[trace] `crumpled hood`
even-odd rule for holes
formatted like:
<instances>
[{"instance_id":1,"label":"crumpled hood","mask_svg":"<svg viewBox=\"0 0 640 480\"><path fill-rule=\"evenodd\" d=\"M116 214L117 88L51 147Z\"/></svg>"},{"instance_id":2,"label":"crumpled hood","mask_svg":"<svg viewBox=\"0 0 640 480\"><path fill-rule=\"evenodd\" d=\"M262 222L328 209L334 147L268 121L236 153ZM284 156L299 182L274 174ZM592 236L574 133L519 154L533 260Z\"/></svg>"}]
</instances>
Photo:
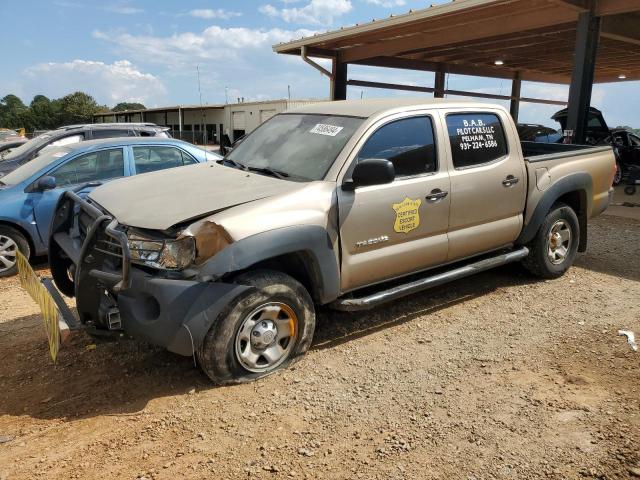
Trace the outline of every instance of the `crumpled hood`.
<instances>
[{"instance_id":1,"label":"crumpled hood","mask_svg":"<svg viewBox=\"0 0 640 480\"><path fill-rule=\"evenodd\" d=\"M90 194L90 198L104 208L122 224L145 229L165 230L174 225L244 203L302 188L304 184L279 179L243 171L213 163L206 163L197 165L177 168L116 180L99 187Z\"/></svg>"}]
</instances>

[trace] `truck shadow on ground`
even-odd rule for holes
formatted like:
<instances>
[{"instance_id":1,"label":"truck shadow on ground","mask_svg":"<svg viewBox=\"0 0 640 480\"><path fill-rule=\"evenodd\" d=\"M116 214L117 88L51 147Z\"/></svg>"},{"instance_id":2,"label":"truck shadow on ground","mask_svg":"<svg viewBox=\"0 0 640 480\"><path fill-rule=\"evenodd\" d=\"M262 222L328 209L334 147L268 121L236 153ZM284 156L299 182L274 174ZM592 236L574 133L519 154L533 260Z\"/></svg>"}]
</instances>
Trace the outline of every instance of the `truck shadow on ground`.
<instances>
[{"instance_id":1,"label":"truck shadow on ground","mask_svg":"<svg viewBox=\"0 0 640 480\"><path fill-rule=\"evenodd\" d=\"M575 266L597 272L629 280L640 281L640 271L628 260L640 256L640 221L627 218L606 215L598 217L589 223L587 253L577 255Z\"/></svg>"},{"instance_id":2,"label":"truck shadow on ground","mask_svg":"<svg viewBox=\"0 0 640 480\"><path fill-rule=\"evenodd\" d=\"M172 354L164 350L129 340L96 343L89 335L79 334L61 350L56 365L50 360L44 332L39 315L31 315L0 325L0 415L20 416L24 415L42 419L65 419L69 421L103 415L126 415L139 413L153 399L215 388L194 364L194 359ZM452 284L408 297L370 311L349 313L321 309L318 313L318 324L312 349L326 349L412 320L486 294L499 288L527 284L535 281L516 266L509 266L462 280Z\"/></svg>"}]
</instances>

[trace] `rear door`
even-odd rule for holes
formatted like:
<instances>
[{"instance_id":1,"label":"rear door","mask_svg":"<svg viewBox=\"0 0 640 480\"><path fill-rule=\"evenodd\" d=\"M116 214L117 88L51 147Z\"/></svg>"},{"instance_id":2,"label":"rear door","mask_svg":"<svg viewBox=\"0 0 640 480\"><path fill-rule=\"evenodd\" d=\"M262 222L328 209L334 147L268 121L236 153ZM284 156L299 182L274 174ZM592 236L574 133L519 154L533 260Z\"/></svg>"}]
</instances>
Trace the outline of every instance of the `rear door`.
<instances>
[{"instance_id":1,"label":"rear door","mask_svg":"<svg viewBox=\"0 0 640 480\"><path fill-rule=\"evenodd\" d=\"M503 110L478 111L457 109L442 113L442 120L446 126L448 136L447 147L452 162L451 177L451 208L449 224L449 247L448 260L453 261L509 245L517 239L522 227L526 193L526 171L517 134L510 119Z\"/></svg>"},{"instance_id":2,"label":"rear door","mask_svg":"<svg viewBox=\"0 0 640 480\"><path fill-rule=\"evenodd\" d=\"M345 292L428 268L445 261L447 254L447 231L449 212L449 177L446 156L441 147L444 139L441 128L437 128L439 119L426 112L422 114L396 116L379 122L371 128L359 143L344 178L350 178L350 173L358 161L369 158L382 158L390 160L396 168L396 180L390 184L361 187L353 191L338 190L340 236L342 257L341 274L341 290Z\"/></svg>"},{"instance_id":3,"label":"rear door","mask_svg":"<svg viewBox=\"0 0 640 480\"><path fill-rule=\"evenodd\" d=\"M170 145L146 145L142 146L136 146L130 147L132 152L134 174L141 174L198 163L194 157L181 149Z\"/></svg>"},{"instance_id":4,"label":"rear door","mask_svg":"<svg viewBox=\"0 0 640 480\"><path fill-rule=\"evenodd\" d=\"M42 192L36 191L29 193L28 201L33 207L37 228L43 243L47 243L52 216L58 200L64 191L69 190L88 182L104 182L127 175L124 149L120 147L87 153L74 157L46 174L55 178L57 187L55 189ZM84 198L94 187L88 187L77 193Z\"/></svg>"}]
</instances>

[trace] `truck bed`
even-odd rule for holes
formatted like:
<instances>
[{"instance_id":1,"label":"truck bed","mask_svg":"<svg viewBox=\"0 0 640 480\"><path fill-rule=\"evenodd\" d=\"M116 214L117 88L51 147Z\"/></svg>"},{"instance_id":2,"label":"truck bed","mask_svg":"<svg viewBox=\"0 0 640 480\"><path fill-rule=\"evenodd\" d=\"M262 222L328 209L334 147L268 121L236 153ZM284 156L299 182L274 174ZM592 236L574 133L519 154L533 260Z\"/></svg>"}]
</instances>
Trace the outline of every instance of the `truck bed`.
<instances>
[{"instance_id":1,"label":"truck bed","mask_svg":"<svg viewBox=\"0 0 640 480\"><path fill-rule=\"evenodd\" d=\"M525 225L529 223L536 207L548 189L565 177L579 175L589 178L590 187L584 202L586 218L590 218L602 212L608 205L612 179L615 166L615 156L611 146L596 146L557 144L550 144L530 142L521 142L528 178L528 195L527 207L525 211Z\"/></svg>"},{"instance_id":2,"label":"truck bed","mask_svg":"<svg viewBox=\"0 0 640 480\"><path fill-rule=\"evenodd\" d=\"M526 141L521 142L523 154L525 161L532 162L536 162L548 160L558 159L571 157L572 158L580 154L589 154L612 151L612 147L607 145L597 146L551 143L541 143Z\"/></svg>"}]
</instances>

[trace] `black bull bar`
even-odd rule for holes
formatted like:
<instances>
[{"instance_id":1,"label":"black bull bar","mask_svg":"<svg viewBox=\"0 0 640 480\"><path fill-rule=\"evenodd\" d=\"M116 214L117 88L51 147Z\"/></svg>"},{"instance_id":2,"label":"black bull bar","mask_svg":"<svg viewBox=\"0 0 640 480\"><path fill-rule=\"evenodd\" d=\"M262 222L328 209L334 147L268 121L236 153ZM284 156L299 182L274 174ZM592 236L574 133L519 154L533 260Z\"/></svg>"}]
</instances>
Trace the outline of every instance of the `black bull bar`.
<instances>
[{"instance_id":1,"label":"black bull bar","mask_svg":"<svg viewBox=\"0 0 640 480\"><path fill-rule=\"evenodd\" d=\"M116 229L118 222L112 216L105 213L78 195L78 192L87 186L83 185L72 191L65 192L59 200L55 210L49 240L49 251L51 270L56 285L61 292L69 296L77 296L73 283L68 278L69 262L73 264L73 271L77 273L83 267L88 253L94 243L94 239L105 223L104 233L113 239L121 249L121 273L106 272L95 269L90 269L88 274L110 287L116 293L131 288L131 255L126 234ZM84 240L80 237L78 208L87 214L92 220L87 230ZM78 218L78 225L74 223L74 218Z\"/></svg>"}]
</instances>

